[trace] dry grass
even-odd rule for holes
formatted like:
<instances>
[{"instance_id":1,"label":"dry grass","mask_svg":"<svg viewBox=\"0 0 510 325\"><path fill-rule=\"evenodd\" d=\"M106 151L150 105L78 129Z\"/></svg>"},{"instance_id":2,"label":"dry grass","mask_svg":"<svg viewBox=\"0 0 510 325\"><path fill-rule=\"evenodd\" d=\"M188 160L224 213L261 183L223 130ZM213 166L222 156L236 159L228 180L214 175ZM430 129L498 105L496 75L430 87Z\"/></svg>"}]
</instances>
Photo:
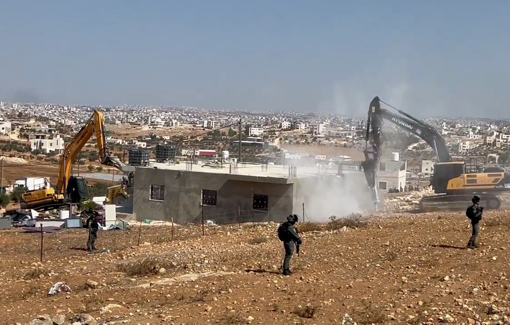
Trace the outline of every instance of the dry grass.
<instances>
[{"instance_id":1,"label":"dry grass","mask_svg":"<svg viewBox=\"0 0 510 325\"><path fill-rule=\"evenodd\" d=\"M371 303L366 301L362 301L363 307L363 311L357 314L356 321L359 324L384 324L388 322L387 318L381 307L375 306Z\"/></svg>"},{"instance_id":2,"label":"dry grass","mask_svg":"<svg viewBox=\"0 0 510 325\"><path fill-rule=\"evenodd\" d=\"M117 269L121 272L125 273L129 276L136 276L153 275L158 274L160 269L163 268L167 269L175 268L176 266L167 261L160 260L155 258L145 258L145 259L133 262L127 263L122 263L117 265Z\"/></svg>"},{"instance_id":3,"label":"dry grass","mask_svg":"<svg viewBox=\"0 0 510 325\"><path fill-rule=\"evenodd\" d=\"M299 233L303 233L315 231L321 231L323 228L321 224L316 223L306 222L307 223L302 223L298 225L298 229Z\"/></svg>"},{"instance_id":4,"label":"dry grass","mask_svg":"<svg viewBox=\"0 0 510 325\"><path fill-rule=\"evenodd\" d=\"M269 238L265 236L260 236L253 238L249 240L249 243L253 245L256 245L264 243L269 241Z\"/></svg>"},{"instance_id":5,"label":"dry grass","mask_svg":"<svg viewBox=\"0 0 510 325\"><path fill-rule=\"evenodd\" d=\"M243 323L243 319L239 312L228 312L222 317L221 322L222 324L231 325L239 324Z\"/></svg>"},{"instance_id":6,"label":"dry grass","mask_svg":"<svg viewBox=\"0 0 510 325\"><path fill-rule=\"evenodd\" d=\"M293 313L297 315L302 318L306 318L310 319L314 318L315 315L319 308L318 306L304 306L306 307L302 307L295 309Z\"/></svg>"},{"instance_id":7,"label":"dry grass","mask_svg":"<svg viewBox=\"0 0 510 325\"><path fill-rule=\"evenodd\" d=\"M330 216L330 222L325 224L308 222L299 224L298 227L299 232L301 233L326 230L339 230L345 228L356 229L366 227L368 224L368 219L363 218L361 214L351 214L338 220L336 216Z\"/></svg>"},{"instance_id":8,"label":"dry grass","mask_svg":"<svg viewBox=\"0 0 510 325\"><path fill-rule=\"evenodd\" d=\"M39 277L46 275L44 274L48 274L48 271L44 269L38 268L37 269L33 269L27 272L24 276L24 278L28 280L30 279L41 278Z\"/></svg>"},{"instance_id":9,"label":"dry grass","mask_svg":"<svg viewBox=\"0 0 510 325\"><path fill-rule=\"evenodd\" d=\"M368 219L363 218L361 214L354 213L342 218L338 219L334 216L330 217L331 222L326 226L330 230L338 230L343 228L347 228L356 229L366 227L368 224Z\"/></svg>"}]
</instances>

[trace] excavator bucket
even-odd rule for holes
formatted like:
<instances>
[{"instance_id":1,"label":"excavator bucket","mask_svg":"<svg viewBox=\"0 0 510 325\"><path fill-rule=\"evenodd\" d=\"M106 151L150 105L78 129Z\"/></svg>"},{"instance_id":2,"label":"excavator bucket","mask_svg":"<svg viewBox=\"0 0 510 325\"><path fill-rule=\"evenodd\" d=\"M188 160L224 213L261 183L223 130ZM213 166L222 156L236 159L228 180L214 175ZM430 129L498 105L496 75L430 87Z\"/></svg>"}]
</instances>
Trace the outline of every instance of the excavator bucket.
<instances>
[{"instance_id":1,"label":"excavator bucket","mask_svg":"<svg viewBox=\"0 0 510 325\"><path fill-rule=\"evenodd\" d=\"M103 162L100 162L103 164L109 166L115 167L118 169L122 170L122 168L124 165L120 160L120 159L112 155L108 155Z\"/></svg>"}]
</instances>

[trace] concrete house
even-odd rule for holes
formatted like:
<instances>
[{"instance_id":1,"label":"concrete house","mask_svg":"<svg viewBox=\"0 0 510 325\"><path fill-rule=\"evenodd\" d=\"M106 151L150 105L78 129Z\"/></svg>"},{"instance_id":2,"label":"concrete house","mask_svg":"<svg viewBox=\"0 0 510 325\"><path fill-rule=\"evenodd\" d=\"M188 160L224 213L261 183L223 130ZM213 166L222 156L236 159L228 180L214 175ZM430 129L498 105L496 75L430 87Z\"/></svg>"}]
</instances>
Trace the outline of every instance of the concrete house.
<instances>
[{"instance_id":1,"label":"concrete house","mask_svg":"<svg viewBox=\"0 0 510 325\"><path fill-rule=\"evenodd\" d=\"M387 192L391 189L403 189L406 185L406 181L407 161L399 161L399 154L393 153L393 159L389 160L382 160L379 162L377 174L377 187L380 192Z\"/></svg>"},{"instance_id":2,"label":"concrete house","mask_svg":"<svg viewBox=\"0 0 510 325\"><path fill-rule=\"evenodd\" d=\"M224 224L242 222L282 221L290 214L302 215L305 208L305 215L313 219L326 221L332 215L342 215L342 210L354 208L351 203L344 200L353 190L352 184L347 186L347 182L354 182L355 177L360 191L366 191L366 183L362 172L354 172L355 176L345 172L339 177L337 165L327 170L315 168L275 165L224 164L218 167L202 167L198 165L182 164L172 165L155 163L150 167L137 167L135 172L134 187L133 212L138 220L148 219L173 221L179 224L211 220L218 224ZM363 194L366 198L370 200L370 195Z\"/></svg>"}]
</instances>

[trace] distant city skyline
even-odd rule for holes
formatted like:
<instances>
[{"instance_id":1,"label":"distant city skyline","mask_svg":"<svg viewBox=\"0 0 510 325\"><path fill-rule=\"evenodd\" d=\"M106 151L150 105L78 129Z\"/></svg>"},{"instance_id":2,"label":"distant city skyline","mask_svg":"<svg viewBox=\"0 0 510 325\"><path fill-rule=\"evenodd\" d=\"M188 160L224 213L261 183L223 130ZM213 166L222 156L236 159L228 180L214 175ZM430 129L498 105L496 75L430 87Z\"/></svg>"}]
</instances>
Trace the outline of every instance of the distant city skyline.
<instances>
[{"instance_id":1,"label":"distant city skyline","mask_svg":"<svg viewBox=\"0 0 510 325\"><path fill-rule=\"evenodd\" d=\"M510 118L505 96L510 79L510 68L506 56L510 41L507 37L510 27L506 14L510 8L510 2L501 0L486 2L471 0L430 1L376 0L356 1L274 1L240 2L231 0L178 2L155 0L148 2L125 0L74 2L62 0L33 1L20 0L13 2L2 1L2 19L0 23L0 37L2 41L0 83L0 102L47 102L61 104L118 106L123 104L146 106L189 106L207 109L235 109L247 111L290 111L328 113L364 117L372 98L376 96L418 118L437 117L463 117Z\"/></svg>"}]
</instances>

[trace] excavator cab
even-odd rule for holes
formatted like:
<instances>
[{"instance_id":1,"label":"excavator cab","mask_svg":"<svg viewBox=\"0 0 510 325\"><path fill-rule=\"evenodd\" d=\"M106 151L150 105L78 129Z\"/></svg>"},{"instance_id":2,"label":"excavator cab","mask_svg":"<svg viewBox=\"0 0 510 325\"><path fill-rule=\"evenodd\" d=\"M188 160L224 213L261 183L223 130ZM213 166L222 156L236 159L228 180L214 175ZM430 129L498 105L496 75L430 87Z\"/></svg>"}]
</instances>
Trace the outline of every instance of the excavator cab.
<instances>
[{"instance_id":1,"label":"excavator cab","mask_svg":"<svg viewBox=\"0 0 510 325\"><path fill-rule=\"evenodd\" d=\"M465 173L465 163L461 161L455 161L453 162L439 162L434 165L434 170L433 175L431 180L431 184L436 194L447 193L449 181L455 178L459 177Z\"/></svg>"},{"instance_id":2,"label":"excavator cab","mask_svg":"<svg viewBox=\"0 0 510 325\"><path fill-rule=\"evenodd\" d=\"M84 200L87 200L89 195L88 190L87 184L84 178L79 176L71 176L68 182L68 185L66 190L70 203L78 203Z\"/></svg>"}]
</instances>

